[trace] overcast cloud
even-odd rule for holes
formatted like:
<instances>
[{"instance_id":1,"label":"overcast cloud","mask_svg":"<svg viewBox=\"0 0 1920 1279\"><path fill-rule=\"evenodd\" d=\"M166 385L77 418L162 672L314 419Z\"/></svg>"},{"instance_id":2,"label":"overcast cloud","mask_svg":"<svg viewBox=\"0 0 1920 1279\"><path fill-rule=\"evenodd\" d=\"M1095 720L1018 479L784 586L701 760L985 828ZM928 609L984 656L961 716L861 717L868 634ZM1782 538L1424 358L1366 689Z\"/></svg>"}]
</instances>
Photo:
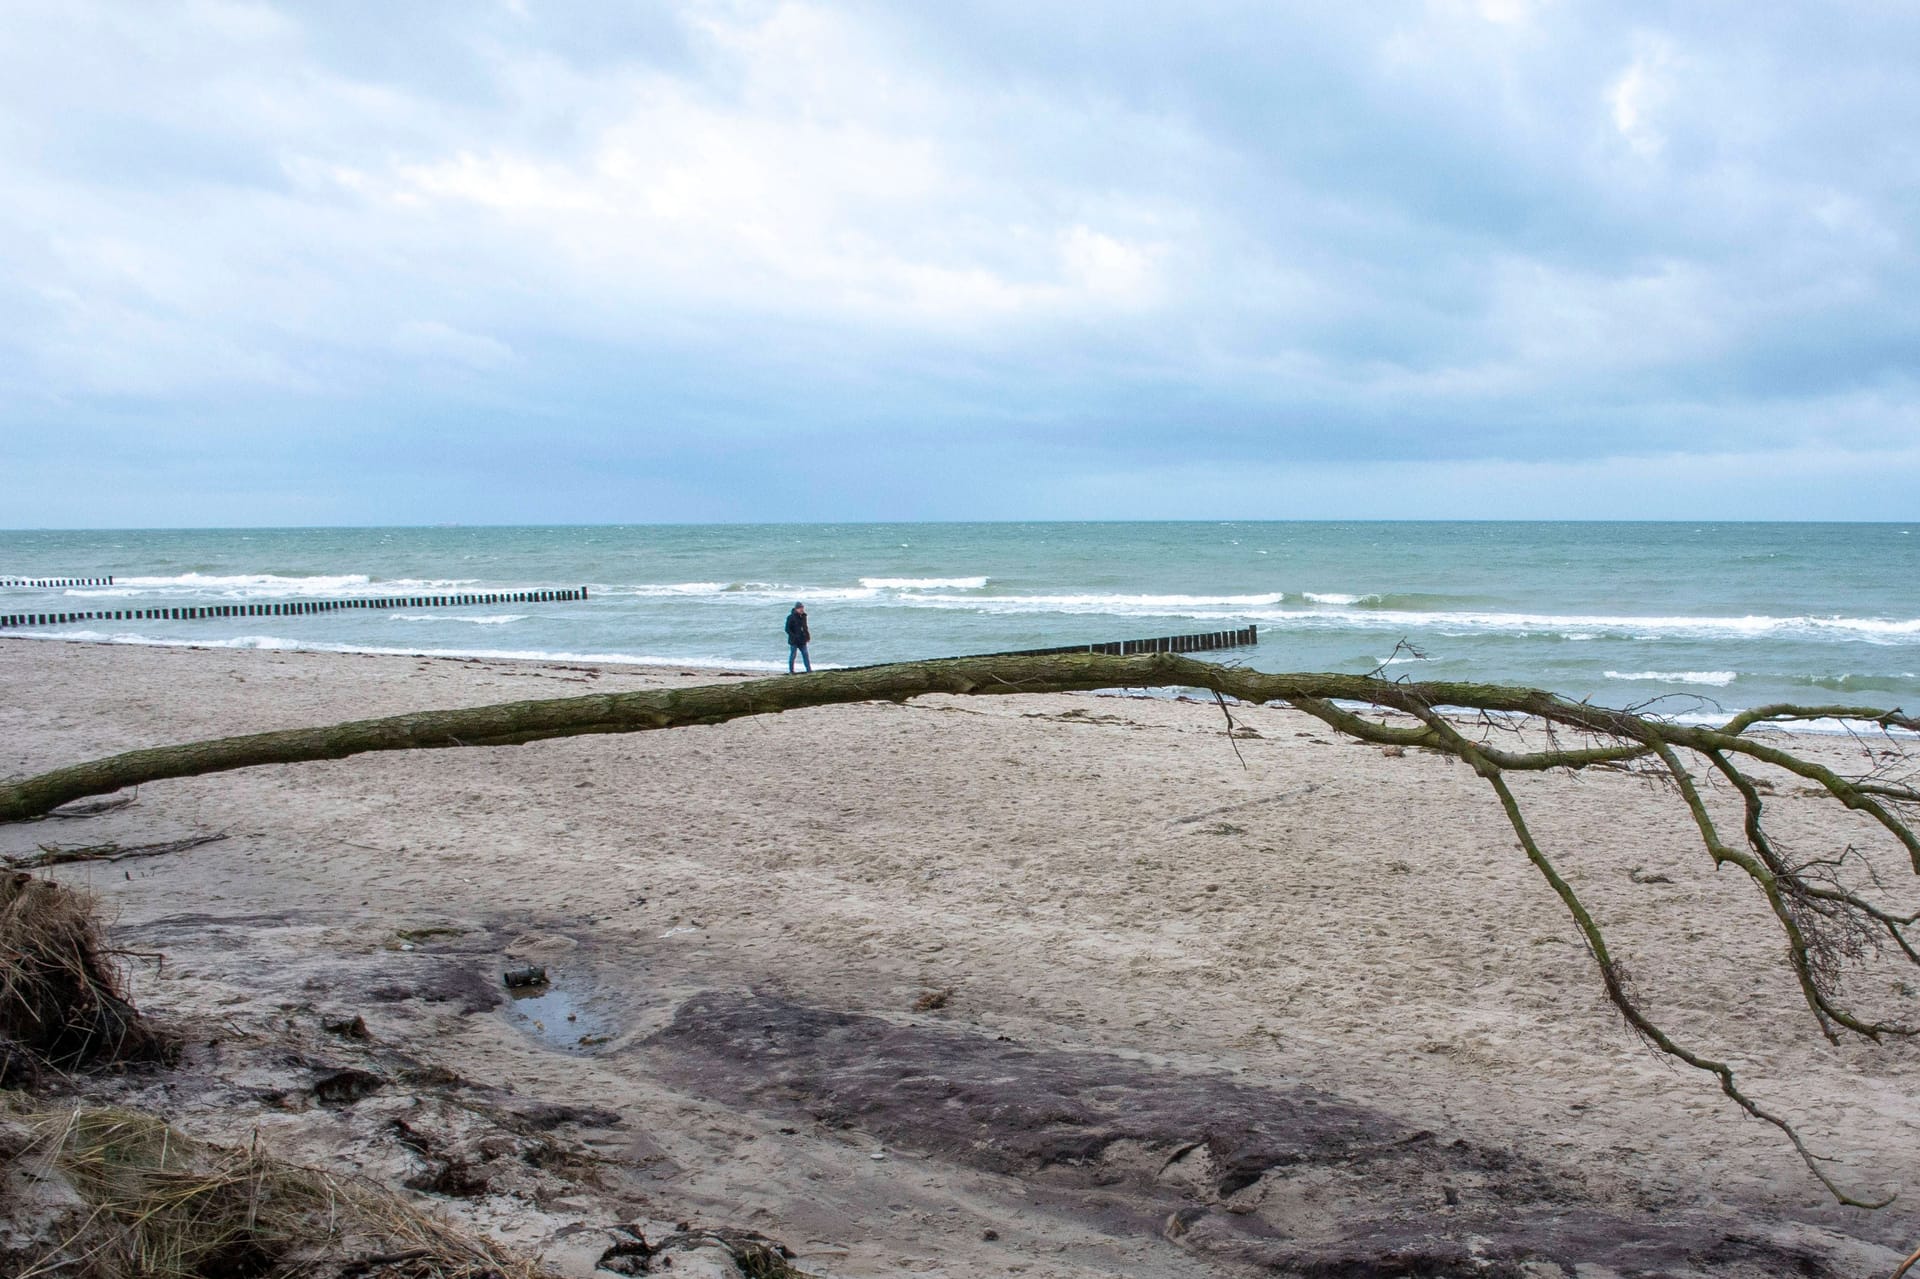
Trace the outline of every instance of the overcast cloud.
<instances>
[{"instance_id":1,"label":"overcast cloud","mask_svg":"<svg viewBox=\"0 0 1920 1279\"><path fill-rule=\"evenodd\" d=\"M1377 517L1912 518L1920 488L1920 76L1920 11L1908 5L1588 4L1490 0L1335 7L1321 4L193 3L12 0L0 25L0 432L8 526L945 518Z\"/></svg>"}]
</instances>

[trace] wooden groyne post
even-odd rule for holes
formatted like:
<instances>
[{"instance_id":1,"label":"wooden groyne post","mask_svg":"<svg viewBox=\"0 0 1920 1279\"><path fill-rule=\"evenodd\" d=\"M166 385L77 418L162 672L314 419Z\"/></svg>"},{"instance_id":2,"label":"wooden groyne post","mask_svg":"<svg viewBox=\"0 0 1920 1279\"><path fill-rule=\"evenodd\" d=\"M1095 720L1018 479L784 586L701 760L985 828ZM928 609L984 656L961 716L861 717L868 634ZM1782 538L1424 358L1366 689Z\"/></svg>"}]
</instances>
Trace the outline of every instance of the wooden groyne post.
<instances>
[{"instance_id":1,"label":"wooden groyne post","mask_svg":"<svg viewBox=\"0 0 1920 1279\"><path fill-rule=\"evenodd\" d=\"M16 578L0 578L0 587L60 588L79 587L111 586L115 580L111 575L103 578L22 579Z\"/></svg>"},{"instance_id":2,"label":"wooden groyne post","mask_svg":"<svg viewBox=\"0 0 1920 1279\"><path fill-rule=\"evenodd\" d=\"M583 601L588 598L587 587L542 589L532 591L323 600L280 601L274 603L176 606L134 609L25 614L0 614L0 629L65 625L94 621L195 620L215 618L308 615L348 609L416 608Z\"/></svg>"},{"instance_id":3,"label":"wooden groyne post","mask_svg":"<svg viewBox=\"0 0 1920 1279\"><path fill-rule=\"evenodd\" d=\"M1257 627L1251 624L1243 629L1204 633L998 652L987 656L1046 656L1063 654L1092 653L1120 656L1163 652L1174 653L1187 653L1256 646L1258 642Z\"/></svg>"}]
</instances>

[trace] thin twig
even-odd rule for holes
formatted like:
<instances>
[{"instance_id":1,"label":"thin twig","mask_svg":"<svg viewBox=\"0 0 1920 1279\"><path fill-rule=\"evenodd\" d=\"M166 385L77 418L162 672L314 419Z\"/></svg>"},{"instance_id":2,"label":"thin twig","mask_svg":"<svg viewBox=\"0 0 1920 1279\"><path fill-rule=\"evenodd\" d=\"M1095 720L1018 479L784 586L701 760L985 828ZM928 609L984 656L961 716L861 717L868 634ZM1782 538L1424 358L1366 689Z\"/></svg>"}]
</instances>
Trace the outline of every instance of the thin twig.
<instances>
[{"instance_id":1,"label":"thin twig","mask_svg":"<svg viewBox=\"0 0 1920 1279\"><path fill-rule=\"evenodd\" d=\"M151 844L124 847L112 842L94 845L62 847L57 845L42 844L40 854L1 858L10 869L35 869L58 865L88 861L102 861L111 862L164 855L227 839L227 833L216 833Z\"/></svg>"},{"instance_id":2,"label":"thin twig","mask_svg":"<svg viewBox=\"0 0 1920 1279\"><path fill-rule=\"evenodd\" d=\"M1244 771L1248 770L1248 766L1237 744L1234 734L1237 727L1223 696L1218 690L1212 690L1214 698L1225 718L1227 726L1227 737L1234 752Z\"/></svg>"}]
</instances>

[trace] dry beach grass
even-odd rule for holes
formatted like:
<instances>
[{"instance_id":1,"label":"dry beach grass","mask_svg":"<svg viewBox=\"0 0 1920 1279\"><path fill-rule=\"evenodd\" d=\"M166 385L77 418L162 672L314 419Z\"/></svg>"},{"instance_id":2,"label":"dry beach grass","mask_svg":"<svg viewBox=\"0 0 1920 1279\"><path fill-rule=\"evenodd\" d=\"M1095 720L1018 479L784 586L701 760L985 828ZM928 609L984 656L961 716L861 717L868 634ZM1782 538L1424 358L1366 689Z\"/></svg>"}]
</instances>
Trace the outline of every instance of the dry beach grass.
<instances>
[{"instance_id":1,"label":"dry beach grass","mask_svg":"<svg viewBox=\"0 0 1920 1279\"><path fill-rule=\"evenodd\" d=\"M205 1276L331 1273L363 1279L540 1279L538 1268L453 1228L364 1179L283 1163L254 1148L228 1149L189 1139L153 1116L131 1111L80 1106L74 1109L0 1117L0 1144L39 1193L14 1198L41 1209L60 1246L23 1259L20 1279L70 1275L79 1279L201 1279ZM46 1194L48 1185L66 1192L65 1202Z\"/></svg>"},{"instance_id":2,"label":"dry beach grass","mask_svg":"<svg viewBox=\"0 0 1920 1279\"><path fill-rule=\"evenodd\" d=\"M787 1244L818 1275L1366 1273L1367 1256L1489 1273L1631 1272L1888 1274L1920 1234L1920 1047L1828 1043L1816 1034L1760 902L1705 860L1676 796L1624 772L1518 779L1536 830L1607 927L1651 1008L1692 1043L1735 1061L1754 1095L1791 1116L1849 1184L1910 1188L1878 1214L1834 1206L1774 1130L1740 1116L1705 1079L1649 1053L1605 1003L1580 940L1477 778L1441 758L1344 742L1292 711L1242 707L1230 741L1216 707L1167 699L1047 696L845 706L668 732L284 766L164 783L85 823L86 842L148 845L219 832L228 839L126 864L77 862L39 873L102 895L116 944L167 958L138 968L138 1003L188 1038L179 1067L89 1084L202 1138L393 1184L560 1271L584 1272L623 1240L756 1231ZM410 710L710 678L672 671L319 654L113 647L0 641L2 773L27 773L132 747ZM1778 779L1769 812L1797 849L1866 841L1865 824ZM1910 1014L1919 1000L1896 971L1857 972L1875 1006ZM500 969L544 964L554 985L535 1001L506 998ZM26 857L48 838L45 826L0 827L0 853Z\"/></svg>"}]
</instances>

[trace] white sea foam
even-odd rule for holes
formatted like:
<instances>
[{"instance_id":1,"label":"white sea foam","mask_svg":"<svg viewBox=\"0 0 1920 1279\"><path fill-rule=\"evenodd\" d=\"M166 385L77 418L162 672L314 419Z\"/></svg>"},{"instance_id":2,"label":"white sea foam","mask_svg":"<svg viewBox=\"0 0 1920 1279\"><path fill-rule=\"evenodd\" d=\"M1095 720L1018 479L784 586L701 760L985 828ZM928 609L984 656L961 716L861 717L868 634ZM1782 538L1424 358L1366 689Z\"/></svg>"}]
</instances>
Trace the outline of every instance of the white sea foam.
<instances>
[{"instance_id":1,"label":"white sea foam","mask_svg":"<svg viewBox=\"0 0 1920 1279\"><path fill-rule=\"evenodd\" d=\"M984 589L988 581L986 574L977 576L949 578L896 578L862 577L858 580L863 588L882 590L912 591L945 589L962 590L975 590Z\"/></svg>"},{"instance_id":2,"label":"white sea foam","mask_svg":"<svg viewBox=\"0 0 1920 1279\"><path fill-rule=\"evenodd\" d=\"M1555 634L1579 640L1618 635L1689 636L1708 638L1786 636L1815 637L1856 637L1895 644L1920 635L1920 619L1747 615L1737 616L1556 614L1447 609L1428 611L1409 609L1326 609L1311 611L1276 610L1249 616L1278 623L1329 624L1392 628L1417 627Z\"/></svg>"},{"instance_id":3,"label":"white sea foam","mask_svg":"<svg viewBox=\"0 0 1920 1279\"><path fill-rule=\"evenodd\" d=\"M134 632L81 631L65 631L55 634L23 634L21 638L27 638L158 647L225 648L229 649L290 651L306 649L322 649L326 646L303 643L286 637L259 635L230 636L216 639L153 636ZM352 651L342 647L337 651Z\"/></svg>"},{"instance_id":4,"label":"white sea foam","mask_svg":"<svg viewBox=\"0 0 1920 1279\"><path fill-rule=\"evenodd\" d=\"M590 588L590 594L605 597L664 597L694 599L706 598L719 602L760 607L771 601L802 602L858 602L880 598L880 590L868 587L810 587L768 582L688 582L682 583L623 586L614 585Z\"/></svg>"},{"instance_id":5,"label":"white sea foam","mask_svg":"<svg viewBox=\"0 0 1920 1279\"><path fill-rule=\"evenodd\" d=\"M93 588L68 588L66 595L83 598L112 598L187 594L236 599L339 596L399 594L434 590L447 590L474 585L478 579L398 579L375 581L365 574L318 575L297 577L265 574L216 575L189 573L169 576L116 576L112 586Z\"/></svg>"},{"instance_id":6,"label":"white sea foam","mask_svg":"<svg viewBox=\"0 0 1920 1279\"><path fill-rule=\"evenodd\" d=\"M1500 632L1561 635L1569 639L1627 635L1653 637L1748 638L1772 636L1855 637L1883 643L1898 643L1920 635L1920 621L1833 617L1717 616L1657 616L1511 613L1452 610L1425 612L1409 610L1332 610L1301 612L1275 610L1249 614L1250 619L1282 626L1356 626L1385 629L1427 628L1447 632Z\"/></svg>"},{"instance_id":7,"label":"white sea foam","mask_svg":"<svg viewBox=\"0 0 1920 1279\"><path fill-rule=\"evenodd\" d=\"M1166 593L1044 593L1017 595L953 594L944 590L979 590L968 577L966 587L935 588L932 579L863 579L860 587L822 587L770 582L695 583L608 589L603 594L704 596L755 609L778 601L817 604L881 604L889 608L959 610L994 615L1109 615L1117 618L1152 617L1257 623L1277 629L1362 629L1370 631L1437 631L1450 634L1497 633L1556 636L1575 641L1625 637L1722 639L1767 637L1857 639L1873 643L1903 645L1920 639L1920 619L1750 615L1730 616L1555 614L1444 609L1428 611L1364 606L1376 597L1324 592L1201 595ZM878 584L913 581L913 588Z\"/></svg>"},{"instance_id":8,"label":"white sea foam","mask_svg":"<svg viewBox=\"0 0 1920 1279\"><path fill-rule=\"evenodd\" d=\"M774 601L854 604L876 602L892 608L963 610L998 615L1053 614L1253 621L1279 628L1395 630L1431 629L1446 632L1498 632L1560 636L1574 641L1623 636L1725 638L1781 636L1856 638L1878 643L1904 644L1920 637L1920 619L1750 615L1736 616L1558 614L1447 609L1431 610L1363 607L1377 597L1324 592L1199 595L1179 593L1042 593L1015 595L945 594L943 590L980 590L981 578L945 579L966 585L939 586L942 579L862 579L859 587L804 586L778 582L696 583L609 589L606 593L712 595L750 608Z\"/></svg>"},{"instance_id":9,"label":"white sea foam","mask_svg":"<svg viewBox=\"0 0 1920 1279\"><path fill-rule=\"evenodd\" d=\"M1737 677L1737 671L1683 671L1677 672L1655 671L1625 672L1608 670L1604 672L1605 678L1626 681L1669 683L1724 687L1733 683Z\"/></svg>"},{"instance_id":10,"label":"white sea foam","mask_svg":"<svg viewBox=\"0 0 1920 1279\"><path fill-rule=\"evenodd\" d=\"M294 577L268 574L213 575L196 573L188 573L171 576L116 576L115 585L141 588L182 587L206 589L254 588L259 587L330 591L336 591L369 584L370 578L364 574L324 575Z\"/></svg>"},{"instance_id":11,"label":"white sea foam","mask_svg":"<svg viewBox=\"0 0 1920 1279\"><path fill-rule=\"evenodd\" d=\"M1569 615L1458 610L1430 611L1355 608L1321 605L1309 608L1289 607L1283 594L1230 596L1081 594L1006 596L966 596L917 594L894 597L888 602L897 607L964 609L994 614L1055 613L1077 615L1150 616L1255 622L1277 628L1324 629L1358 628L1373 631L1435 630L1444 633L1509 633L1583 639L1623 636L1717 638L1787 637L1853 639L1884 644L1904 644L1920 638L1920 621L1838 617ZM794 599L852 599L852 594L787 592Z\"/></svg>"},{"instance_id":12,"label":"white sea foam","mask_svg":"<svg viewBox=\"0 0 1920 1279\"><path fill-rule=\"evenodd\" d=\"M753 610L800 601L812 605L865 605L896 609L957 610L993 616L1046 614L1189 620L1205 624L1259 624L1274 631L1354 629L1372 633L1508 634L1581 641L1684 638L1706 640L1770 638L1853 641L1904 648L1920 642L1920 618L1748 614L1743 616L1566 614L1438 608L1432 610L1369 606L1382 598L1338 592L1228 594L1084 592L999 595L982 593L990 578L974 575L948 578L861 578L858 586L807 586L771 581L695 581L595 586L589 592L594 598L647 597L716 602ZM170 577L128 578L111 587L67 591L75 597L150 596L163 600L182 595L228 599L331 596L362 597L474 587L476 579L406 579L376 582L363 575L303 576L186 574Z\"/></svg>"},{"instance_id":13,"label":"white sea foam","mask_svg":"<svg viewBox=\"0 0 1920 1279\"><path fill-rule=\"evenodd\" d=\"M386 615L391 620L414 622L458 622L479 625L502 625L527 620L528 615L496 615L466 616L442 613L391 613Z\"/></svg>"},{"instance_id":14,"label":"white sea foam","mask_svg":"<svg viewBox=\"0 0 1920 1279\"><path fill-rule=\"evenodd\" d=\"M959 607L995 613L1025 613L1048 612L1084 614L1203 616L1230 615L1250 610L1279 608L1286 598L1280 593L1254 595L1204 596L1177 594L1080 594L979 597L920 595L904 597L896 602L907 607Z\"/></svg>"},{"instance_id":15,"label":"white sea foam","mask_svg":"<svg viewBox=\"0 0 1920 1279\"><path fill-rule=\"evenodd\" d=\"M729 583L707 581L654 584L644 584L629 586L605 586L597 588L597 593L665 597L693 597L719 594L737 588Z\"/></svg>"},{"instance_id":16,"label":"white sea foam","mask_svg":"<svg viewBox=\"0 0 1920 1279\"><path fill-rule=\"evenodd\" d=\"M595 588L593 593L611 596L642 595L706 596L755 608L767 601L852 603L877 602L889 607L976 610L998 613L1064 612L1162 615L1183 610L1231 611L1284 605L1287 597L1281 592L1245 595L1204 596L1177 594L1047 594L996 596L944 594L940 591L983 590L990 578L980 576L950 579L902 579L860 578L860 586L823 586L773 582L693 583Z\"/></svg>"},{"instance_id":17,"label":"white sea foam","mask_svg":"<svg viewBox=\"0 0 1920 1279\"><path fill-rule=\"evenodd\" d=\"M392 656L415 656L556 662L686 668L721 671L784 671L784 662L704 656L691 657L533 649L513 650L362 645L303 641L281 636L261 635L230 636L218 639L159 637L130 632L73 631L56 634L24 633L20 637L58 642L72 641L146 646L275 651L301 651ZM815 662L815 670L840 669L839 663Z\"/></svg>"}]
</instances>

